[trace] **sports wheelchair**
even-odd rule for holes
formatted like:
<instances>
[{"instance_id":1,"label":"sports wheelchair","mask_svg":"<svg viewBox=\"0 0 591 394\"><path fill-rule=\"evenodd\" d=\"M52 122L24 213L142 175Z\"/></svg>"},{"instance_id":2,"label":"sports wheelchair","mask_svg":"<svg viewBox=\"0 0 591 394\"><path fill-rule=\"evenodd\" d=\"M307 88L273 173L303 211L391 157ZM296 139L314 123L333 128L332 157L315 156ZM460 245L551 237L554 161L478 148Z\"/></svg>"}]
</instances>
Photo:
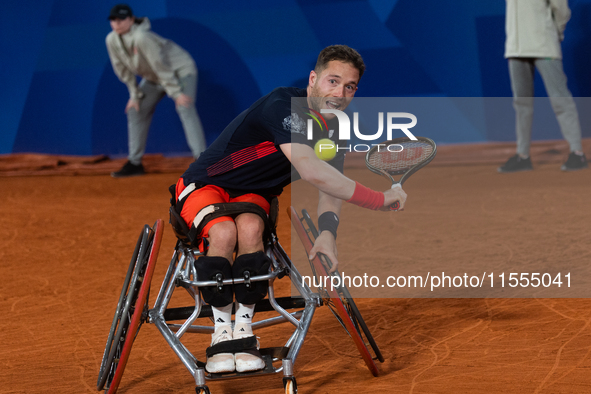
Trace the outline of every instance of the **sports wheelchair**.
<instances>
[{"instance_id":1,"label":"sports wheelchair","mask_svg":"<svg viewBox=\"0 0 591 394\"><path fill-rule=\"evenodd\" d=\"M153 307L149 308L150 285L158 255L164 227L164 220L158 219L153 226L145 225L138 239L123 285L104 351L97 382L97 389L113 394L117 391L134 341L142 324L147 323L154 324L185 367L194 378L196 394L210 394L207 381L282 373L285 394L296 394L298 390L294 373L294 365L312 321L313 315L317 307L327 305L354 342L371 373L377 377L379 373L376 360L383 362L384 358L346 287L320 288L314 291L302 281L302 277L279 243L276 234L277 206L276 202L266 223L268 231L265 240L265 252L272 262L267 274L249 277L246 272L244 278L205 280L196 276L195 261L202 253L186 241L185 234L177 232L171 216L171 222L178 238L171 261ZM252 323L253 330L282 323L291 323L295 329L283 346L259 349L266 367L255 372L215 374L206 372L204 363L189 351L181 340L186 333L214 333L214 325L197 325L197 319L212 319L211 307L203 303L199 288L205 286L218 286L253 282L268 281L268 297L256 304L255 312L275 311L278 315ZM313 241L318 235L315 225L305 209L300 217L294 208L288 210L293 225L308 254L313 245ZM300 296L275 298L274 293L274 281L287 276ZM184 288L194 300L194 305L172 308L167 306L176 288ZM310 261L312 271L318 278L327 277L331 263L324 255Z\"/></svg>"}]
</instances>

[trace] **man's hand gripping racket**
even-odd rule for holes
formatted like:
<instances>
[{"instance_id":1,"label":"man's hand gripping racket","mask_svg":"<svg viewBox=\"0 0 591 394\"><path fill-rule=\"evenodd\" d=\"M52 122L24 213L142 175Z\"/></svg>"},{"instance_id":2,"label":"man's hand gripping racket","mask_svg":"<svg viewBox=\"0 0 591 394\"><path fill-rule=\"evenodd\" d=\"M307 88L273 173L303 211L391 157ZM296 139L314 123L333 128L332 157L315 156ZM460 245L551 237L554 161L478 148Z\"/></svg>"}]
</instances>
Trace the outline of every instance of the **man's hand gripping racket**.
<instances>
[{"instance_id":1,"label":"man's hand gripping racket","mask_svg":"<svg viewBox=\"0 0 591 394\"><path fill-rule=\"evenodd\" d=\"M417 137L416 141L406 137L402 137L375 145L366 153L366 165L368 169L377 174L387 177L392 183L392 188L399 187L413 174L433 160L436 154L436 145L434 141L425 137ZM390 210L397 211L400 207L400 202L397 201L390 205ZM397 182L393 177L398 175L403 175Z\"/></svg>"}]
</instances>

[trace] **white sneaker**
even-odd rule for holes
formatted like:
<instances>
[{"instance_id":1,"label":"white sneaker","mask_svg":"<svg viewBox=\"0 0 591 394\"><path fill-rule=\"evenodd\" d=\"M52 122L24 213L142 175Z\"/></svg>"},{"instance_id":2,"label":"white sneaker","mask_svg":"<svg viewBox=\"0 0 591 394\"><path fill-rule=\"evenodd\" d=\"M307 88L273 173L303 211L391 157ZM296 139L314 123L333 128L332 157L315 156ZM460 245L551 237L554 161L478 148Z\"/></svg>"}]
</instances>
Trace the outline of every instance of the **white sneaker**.
<instances>
[{"instance_id":1,"label":"white sneaker","mask_svg":"<svg viewBox=\"0 0 591 394\"><path fill-rule=\"evenodd\" d=\"M265 363L263 359L254 355L247 353L235 353L235 367L237 372L246 372L259 370L265 368ZM251 325L244 323L237 323L235 326L233 336L234 339L240 339L249 337L254 336ZM257 341L257 349L261 348L260 347L258 340Z\"/></svg>"},{"instance_id":2,"label":"white sneaker","mask_svg":"<svg viewBox=\"0 0 591 394\"><path fill-rule=\"evenodd\" d=\"M232 372L235 370L234 355L231 353L219 353L207 358L206 369L209 373L219 373ZM233 339L231 326L225 325L217 328L212 336L211 346L215 345L221 342L228 341Z\"/></svg>"}]
</instances>

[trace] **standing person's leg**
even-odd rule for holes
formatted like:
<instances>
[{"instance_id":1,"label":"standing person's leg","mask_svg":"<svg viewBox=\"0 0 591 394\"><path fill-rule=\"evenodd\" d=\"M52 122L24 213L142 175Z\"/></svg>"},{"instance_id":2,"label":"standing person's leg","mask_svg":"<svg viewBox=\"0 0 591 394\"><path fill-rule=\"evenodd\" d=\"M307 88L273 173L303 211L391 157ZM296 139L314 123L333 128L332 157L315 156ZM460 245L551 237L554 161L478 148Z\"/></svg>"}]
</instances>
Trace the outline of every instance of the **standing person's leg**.
<instances>
[{"instance_id":1,"label":"standing person's leg","mask_svg":"<svg viewBox=\"0 0 591 394\"><path fill-rule=\"evenodd\" d=\"M513 106L515 110L516 120L515 127L517 147L515 156L511 157L504 165L498 168L498 172L512 172L528 170L532 169L531 161L529 157L533 115L534 93L534 72L535 68L533 59L523 58L508 58L509 71L513 96Z\"/></svg>"},{"instance_id":2,"label":"standing person's leg","mask_svg":"<svg viewBox=\"0 0 591 394\"><path fill-rule=\"evenodd\" d=\"M578 113L575 102L567 85L567 78L563 70L562 59L536 59L535 65L541 75L563 136L569 144L571 154L568 161L563 166L563 170L575 169L587 167L587 164L583 154L581 139L581 130Z\"/></svg>"},{"instance_id":3,"label":"standing person's leg","mask_svg":"<svg viewBox=\"0 0 591 394\"><path fill-rule=\"evenodd\" d=\"M132 164L139 165L145 152L148 133L155 109L158 103L165 95L164 89L159 85L143 79L139 85L139 89L144 93L144 97L140 101L140 108L139 112L134 109L130 109L127 114L128 120L128 136L129 152L128 159Z\"/></svg>"},{"instance_id":4,"label":"standing person's leg","mask_svg":"<svg viewBox=\"0 0 591 394\"><path fill-rule=\"evenodd\" d=\"M139 111L131 107L127 112L128 128L128 160L119 171L110 174L114 177L126 177L140 175L145 173L142 163L142 158L144 154L146 145L148 132L156 105L164 97L165 93L161 86L152 83L143 79L139 85L140 90L144 93L144 97L139 100Z\"/></svg>"},{"instance_id":5,"label":"standing person's leg","mask_svg":"<svg viewBox=\"0 0 591 394\"><path fill-rule=\"evenodd\" d=\"M188 144L195 159L206 149L206 142L201 121L196 109L197 75L192 75L192 74L179 79L182 87L182 92L193 99L193 104L188 107L180 106L176 106L176 110L181 120Z\"/></svg>"},{"instance_id":6,"label":"standing person's leg","mask_svg":"<svg viewBox=\"0 0 591 394\"><path fill-rule=\"evenodd\" d=\"M529 157L534 105L534 72L535 68L533 60L529 59L523 59L513 58L509 60L509 67L513 97L513 104L516 114L516 125L517 153L523 157Z\"/></svg>"}]
</instances>

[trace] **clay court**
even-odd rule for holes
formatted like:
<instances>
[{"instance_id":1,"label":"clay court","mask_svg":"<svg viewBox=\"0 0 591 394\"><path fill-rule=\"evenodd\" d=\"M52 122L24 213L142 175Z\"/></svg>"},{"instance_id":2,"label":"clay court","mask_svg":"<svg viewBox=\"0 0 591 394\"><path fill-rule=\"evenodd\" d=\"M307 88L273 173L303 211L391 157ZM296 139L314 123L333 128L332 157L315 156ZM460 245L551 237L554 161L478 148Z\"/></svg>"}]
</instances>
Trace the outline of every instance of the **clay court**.
<instances>
[{"instance_id":1,"label":"clay court","mask_svg":"<svg viewBox=\"0 0 591 394\"><path fill-rule=\"evenodd\" d=\"M174 183L188 163L183 159L147 158L147 176L113 180L108 173L122 162L105 158L61 158L22 155L2 157L0 205L0 308L6 316L0 324L0 393L94 393L103 350L125 273L141 226L168 218L168 186ZM295 369L300 393L591 393L591 300L583 298L357 298L357 304L384 355L380 378L371 376L353 344L327 308L318 308ZM562 142L536 143L532 151L535 171L498 175L495 167L512 154L512 145L492 144L441 148L437 158L404 184L409 197L404 213L375 213L350 205L344 207L341 227L361 229L365 243L339 228L341 270L352 267L369 250L392 264L411 264L415 258L459 266L477 261L487 266L519 264L550 266L555 264L588 263L591 259L591 209L591 170L563 174L559 169L567 148ZM194 393L193 379L152 324L141 326L118 393ZM212 393L283 393L281 375L208 383ZM285 210L291 203L315 212L314 200L292 202L287 189L280 201L279 239L284 248L293 253L303 252L291 246L290 223ZM176 240L167 225L152 283L152 301L162 282ZM387 189L388 182L364 168L360 160L349 158L346 173L374 189ZM258 331L263 346L279 346L286 334L281 326ZM210 337L193 334L191 351L203 357ZM387 221L390 231L370 232L374 221ZM289 294L288 282L278 290ZM586 153L591 147L585 140Z\"/></svg>"}]
</instances>

